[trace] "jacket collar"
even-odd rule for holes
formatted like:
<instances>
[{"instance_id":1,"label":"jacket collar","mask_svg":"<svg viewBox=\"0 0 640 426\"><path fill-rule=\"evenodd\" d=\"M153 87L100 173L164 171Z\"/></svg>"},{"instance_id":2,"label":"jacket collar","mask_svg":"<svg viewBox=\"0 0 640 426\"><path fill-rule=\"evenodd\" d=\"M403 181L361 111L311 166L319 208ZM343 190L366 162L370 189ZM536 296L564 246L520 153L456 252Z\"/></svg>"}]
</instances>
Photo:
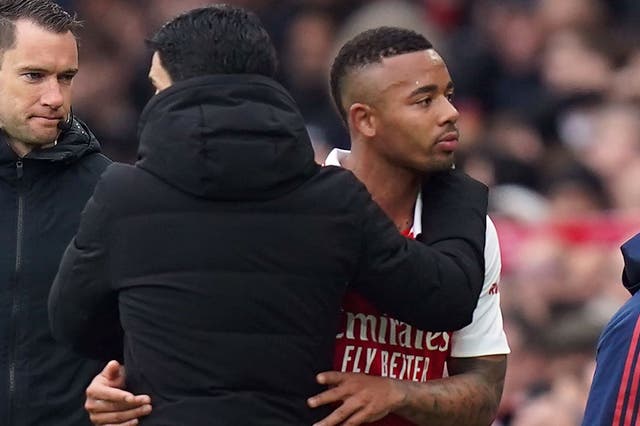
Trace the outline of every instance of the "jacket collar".
<instances>
[{"instance_id":1,"label":"jacket collar","mask_svg":"<svg viewBox=\"0 0 640 426\"><path fill-rule=\"evenodd\" d=\"M29 163L30 172L37 173L40 169L49 167L49 165L64 164L70 164L91 153L100 152L100 146L97 140L86 125L79 119L73 117L69 123L59 136L58 141L54 146L42 149L35 149L30 152L22 159L26 164ZM16 162L20 159L10 146L5 133L0 130L0 179L11 181L15 180L16 172Z\"/></svg>"}]
</instances>

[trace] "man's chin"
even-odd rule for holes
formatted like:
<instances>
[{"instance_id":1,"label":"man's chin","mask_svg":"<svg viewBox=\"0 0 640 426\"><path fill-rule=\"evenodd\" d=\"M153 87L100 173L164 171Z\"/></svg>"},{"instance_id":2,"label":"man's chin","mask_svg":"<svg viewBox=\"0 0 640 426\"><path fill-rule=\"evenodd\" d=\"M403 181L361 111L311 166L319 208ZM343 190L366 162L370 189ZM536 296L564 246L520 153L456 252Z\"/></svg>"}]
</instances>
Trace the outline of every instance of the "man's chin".
<instances>
[{"instance_id":1,"label":"man's chin","mask_svg":"<svg viewBox=\"0 0 640 426\"><path fill-rule=\"evenodd\" d=\"M43 132L39 132L36 134L32 135L32 137L29 141L29 144L36 146L40 148L45 148L49 147L54 146L60 133L60 130L54 130Z\"/></svg>"},{"instance_id":2,"label":"man's chin","mask_svg":"<svg viewBox=\"0 0 640 426\"><path fill-rule=\"evenodd\" d=\"M427 173L433 173L448 170L453 168L455 163L453 154L445 156L439 156L439 158L433 158L427 165L424 171Z\"/></svg>"}]
</instances>

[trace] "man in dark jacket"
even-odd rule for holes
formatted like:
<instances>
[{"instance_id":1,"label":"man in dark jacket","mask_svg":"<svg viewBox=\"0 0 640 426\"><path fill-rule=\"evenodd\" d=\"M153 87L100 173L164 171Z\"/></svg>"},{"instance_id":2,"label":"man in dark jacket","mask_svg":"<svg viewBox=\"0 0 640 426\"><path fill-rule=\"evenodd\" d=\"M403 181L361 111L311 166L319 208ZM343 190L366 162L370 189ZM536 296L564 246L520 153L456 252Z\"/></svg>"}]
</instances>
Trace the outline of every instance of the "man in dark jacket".
<instances>
[{"instance_id":1,"label":"man in dark jacket","mask_svg":"<svg viewBox=\"0 0 640 426\"><path fill-rule=\"evenodd\" d=\"M55 341L51 335L47 315L47 298L64 249L77 229L81 212L108 160L99 153L99 145L87 127L71 115L71 83L78 69L78 51L74 33L78 27L78 22L54 3L46 0L13 0L0 2L0 390L0 424L10 426L52 425L77 426L91 424L82 409L84 389L100 366L94 361L83 359Z\"/></svg>"},{"instance_id":2,"label":"man in dark jacket","mask_svg":"<svg viewBox=\"0 0 640 426\"><path fill-rule=\"evenodd\" d=\"M597 345L596 365L582 423L583 426L608 426L637 425L640 421L640 407L638 401L638 382L640 378L640 291L640 234L637 234L620 247L624 261L624 267L622 275L622 282L632 296L613 316L602 332Z\"/></svg>"},{"instance_id":3,"label":"man in dark jacket","mask_svg":"<svg viewBox=\"0 0 640 426\"><path fill-rule=\"evenodd\" d=\"M331 367L339 309L346 287L356 287L380 307L404 320L432 330L453 330L469 323L484 278L483 257L487 188L456 172L442 172L424 195L437 209L427 211L431 246L404 238L371 198L362 184L349 172L339 168L317 166L301 115L289 94L271 78L275 72L275 53L271 42L255 16L237 8L218 6L195 10L169 21L152 40L154 52L150 76L158 91L141 116L139 161L136 166L114 165L103 176L85 210L77 236L68 247L50 295L49 312L54 335L80 351L107 359L122 349L116 328L122 323L129 390L152 395L155 411L143 421L148 425L236 425L240 424L285 425L311 424L327 414L327 409L308 409L306 399L320 390L314 375Z\"/></svg>"}]
</instances>

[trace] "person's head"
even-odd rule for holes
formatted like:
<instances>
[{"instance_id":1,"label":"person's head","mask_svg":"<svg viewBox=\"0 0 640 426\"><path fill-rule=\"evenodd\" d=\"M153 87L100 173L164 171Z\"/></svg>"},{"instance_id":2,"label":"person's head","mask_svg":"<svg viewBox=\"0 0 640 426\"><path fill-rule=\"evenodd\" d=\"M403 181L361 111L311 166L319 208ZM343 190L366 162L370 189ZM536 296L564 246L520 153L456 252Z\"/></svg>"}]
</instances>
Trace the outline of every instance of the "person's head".
<instances>
[{"instance_id":1,"label":"person's head","mask_svg":"<svg viewBox=\"0 0 640 426\"><path fill-rule=\"evenodd\" d=\"M71 83L78 70L78 51L75 33L80 27L80 23L72 16L51 0L3 0L0 4L0 128L6 135L13 148L22 156L36 146L45 146L55 142L60 132L58 125L69 117L71 106Z\"/></svg>"},{"instance_id":2,"label":"person's head","mask_svg":"<svg viewBox=\"0 0 640 426\"><path fill-rule=\"evenodd\" d=\"M257 74L269 77L275 76L277 63L275 49L269 36L256 15L241 8L224 5L215 5L210 7L195 9L178 16L166 23L148 42L154 52L149 76L157 91L161 91L176 82L200 76L224 74Z\"/></svg>"},{"instance_id":3,"label":"person's head","mask_svg":"<svg viewBox=\"0 0 640 426\"><path fill-rule=\"evenodd\" d=\"M386 162L420 172L431 172L451 167L458 137L456 125L459 114L451 102L454 90L452 81L444 61L425 37L411 30L389 27L378 27L361 33L343 46L334 61L331 71L331 91L338 110L350 131L353 153L365 148Z\"/></svg>"}]
</instances>

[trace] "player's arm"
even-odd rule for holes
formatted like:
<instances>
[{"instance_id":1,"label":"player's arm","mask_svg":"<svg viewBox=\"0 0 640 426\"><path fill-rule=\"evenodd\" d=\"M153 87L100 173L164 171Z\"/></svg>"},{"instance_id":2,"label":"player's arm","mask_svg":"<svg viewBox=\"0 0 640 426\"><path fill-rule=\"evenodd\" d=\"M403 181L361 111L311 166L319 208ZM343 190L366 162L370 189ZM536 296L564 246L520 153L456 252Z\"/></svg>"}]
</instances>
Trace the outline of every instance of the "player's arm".
<instances>
[{"instance_id":1,"label":"player's arm","mask_svg":"<svg viewBox=\"0 0 640 426\"><path fill-rule=\"evenodd\" d=\"M501 397L506 370L507 356L509 350L503 326L498 285L500 280L501 262L498 236L493 222L487 217L485 256L485 282L474 315L472 324L452 334L452 352L446 363L450 377L431 381L425 384L415 383L408 385L414 389L409 392L403 406L395 412L418 424L443 425L489 425L494 420Z\"/></svg>"},{"instance_id":2,"label":"player's arm","mask_svg":"<svg viewBox=\"0 0 640 426\"><path fill-rule=\"evenodd\" d=\"M485 252L485 282L474 315L472 324L452 334L452 351L447 363L450 377L428 382L429 388L421 387L419 383L414 384L415 392L410 392L404 406L398 413L420 425L429 417L428 424L439 425L459 424L472 425L490 425L496 415L502 391L506 369L506 355L509 351L507 340L504 332L498 287L500 279L501 261L498 236L493 222L487 217ZM431 403L431 407L422 405Z\"/></svg>"},{"instance_id":3,"label":"player's arm","mask_svg":"<svg viewBox=\"0 0 640 426\"><path fill-rule=\"evenodd\" d=\"M506 355L497 355L484 357L451 359L449 365L452 376L423 383L386 378L354 373L326 372L318 375L318 382L330 386L328 390L309 399L308 403L312 407L333 403L342 404L315 426L332 426L336 425L353 426L378 420L393 412L419 425L432 426L450 426L463 424L467 426L489 426L494 419L501 397L506 369Z\"/></svg>"},{"instance_id":4,"label":"player's arm","mask_svg":"<svg viewBox=\"0 0 640 426\"><path fill-rule=\"evenodd\" d=\"M85 408L91 420L94 425L129 426L137 425L140 417L148 415L151 411L151 401L149 395L134 395L124 390L125 384L125 368L116 361L111 361L105 367L92 381L86 391L86 397Z\"/></svg>"},{"instance_id":5,"label":"player's arm","mask_svg":"<svg viewBox=\"0 0 640 426\"><path fill-rule=\"evenodd\" d=\"M408 389L403 403L395 412L419 425L441 426L458 425L462 424L470 426L489 426L495 418L502 394L507 362L507 355L495 355L475 358L464 358L450 359L447 365L452 376L424 383L410 382L405 383Z\"/></svg>"},{"instance_id":6,"label":"player's arm","mask_svg":"<svg viewBox=\"0 0 640 426\"><path fill-rule=\"evenodd\" d=\"M482 292L473 316L473 323L452 335L452 356L447 360L450 377L422 383L395 380L386 378L366 376L361 374L330 372L318 375L319 382L333 387L317 396L309 399L309 405L316 406L336 402L342 402L341 406L325 419L321 426L339 424L354 425L373 421L393 412L407 418L415 423L435 426L444 425L489 425L496 414L501 396L506 369L506 354L509 350L504 332L497 284L500 277L501 263L498 236L492 221L487 217L485 256L485 279Z\"/></svg>"}]
</instances>

